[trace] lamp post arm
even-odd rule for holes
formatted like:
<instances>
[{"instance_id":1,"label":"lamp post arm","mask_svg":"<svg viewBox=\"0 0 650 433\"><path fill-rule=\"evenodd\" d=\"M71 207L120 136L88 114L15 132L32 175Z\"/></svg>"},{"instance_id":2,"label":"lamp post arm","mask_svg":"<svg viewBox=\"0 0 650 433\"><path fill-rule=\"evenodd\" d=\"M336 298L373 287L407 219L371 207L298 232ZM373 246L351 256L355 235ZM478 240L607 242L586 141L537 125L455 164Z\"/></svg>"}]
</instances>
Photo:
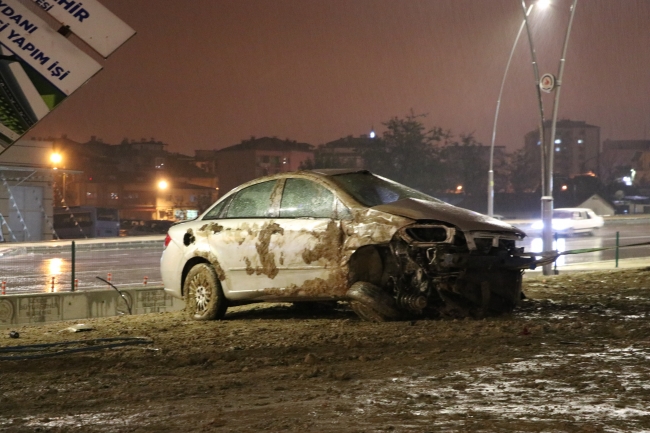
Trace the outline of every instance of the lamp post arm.
<instances>
[{"instance_id":1,"label":"lamp post arm","mask_svg":"<svg viewBox=\"0 0 650 433\"><path fill-rule=\"evenodd\" d=\"M494 151L497 125L502 95L510 65L517 45L526 22L522 21L510 52L502 80L496 107L491 140L488 179L488 215L493 217L494 211L494 173L493 169L494 161ZM529 15L533 7L532 3L526 12L526 16Z\"/></svg>"},{"instance_id":2,"label":"lamp post arm","mask_svg":"<svg viewBox=\"0 0 650 433\"><path fill-rule=\"evenodd\" d=\"M543 196L547 194L545 190L547 185L547 181L544 174L547 163L547 154L548 150L546 149L544 137L544 114L541 91L539 84L540 84L540 78L536 56L528 19L525 2L524 0L521 3L524 16L524 21L527 32L535 81L536 92L538 101L538 105L540 116L540 142L542 161L542 194Z\"/></svg>"},{"instance_id":3,"label":"lamp post arm","mask_svg":"<svg viewBox=\"0 0 650 433\"><path fill-rule=\"evenodd\" d=\"M552 118L550 144L551 150L549 157L549 162L547 175L551 176L551 189L552 187L552 174L554 158L554 154L553 150L555 143L557 118L559 109L559 102L565 63L568 44L573 22L575 10L577 5L577 0L574 0L571 9L570 17L565 36L562 53L559 65L558 74L557 87L555 90L555 94Z\"/></svg>"}]
</instances>

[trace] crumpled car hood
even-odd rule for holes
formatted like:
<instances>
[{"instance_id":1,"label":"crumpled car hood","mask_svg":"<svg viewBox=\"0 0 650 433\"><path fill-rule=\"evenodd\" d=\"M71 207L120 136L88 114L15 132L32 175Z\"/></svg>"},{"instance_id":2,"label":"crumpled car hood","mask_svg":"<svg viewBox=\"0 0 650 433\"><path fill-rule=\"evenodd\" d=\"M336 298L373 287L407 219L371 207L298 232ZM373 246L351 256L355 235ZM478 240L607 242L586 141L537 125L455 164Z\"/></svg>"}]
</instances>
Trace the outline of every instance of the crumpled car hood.
<instances>
[{"instance_id":1,"label":"crumpled car hood","mask_svg":"<svg viewBox=\"0 0 650 433\"><path fill-rule=\"evenodd\" d=\"M521 230L511 225L482 214L454 206L444 203L437 203L418 199L408 198L390 203L373 207L372 209L383 212L416 220L436 220L446 222L455 226L464 231L509 231L514 232L524 237L525 233Z\"/></svg>"}]
</instances>

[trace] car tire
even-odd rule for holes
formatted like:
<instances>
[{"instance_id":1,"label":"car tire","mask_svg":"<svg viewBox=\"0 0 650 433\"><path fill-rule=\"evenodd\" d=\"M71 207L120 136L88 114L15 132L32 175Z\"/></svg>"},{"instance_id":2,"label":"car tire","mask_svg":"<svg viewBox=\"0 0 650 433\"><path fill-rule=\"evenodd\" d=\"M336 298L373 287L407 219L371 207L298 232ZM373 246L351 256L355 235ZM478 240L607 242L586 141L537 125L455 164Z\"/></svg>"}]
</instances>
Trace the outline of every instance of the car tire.
<instances>
[{"instance_id":1,"label":"car tire","mask_svg":"<svg viewBox=\"0 0 650 433\"><path fill-rule=\"evenodd\" d=\"M379 287L373 284L366 282L356 282L350 288L347 293L351 309L363 320L374 322L383 322L396 319L400 316L400 312L396 309L395 299Z\"/></svg>"},{"instance_id":2,"label":"car tire","mask_svg":"<svg viewBox=\"0 0 650 433\"><path fill-rule=\"evenodd\" d=\"M226 312L228 305L214 268L208 264L204 263L199 263L190 270L185 280L183 288L185 296L186 310L191 318L197 320L214 320L223 318Z\"/></svg>"}]
</instances>

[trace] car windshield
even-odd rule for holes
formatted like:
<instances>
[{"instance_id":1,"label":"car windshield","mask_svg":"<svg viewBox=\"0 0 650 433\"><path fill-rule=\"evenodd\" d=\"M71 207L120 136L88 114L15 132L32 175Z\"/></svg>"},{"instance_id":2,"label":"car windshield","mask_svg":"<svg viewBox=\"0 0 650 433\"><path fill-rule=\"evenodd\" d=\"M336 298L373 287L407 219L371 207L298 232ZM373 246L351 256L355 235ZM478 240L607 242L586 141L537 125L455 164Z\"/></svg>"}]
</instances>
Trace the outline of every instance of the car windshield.
<instances>
[{"instance_id":1,"label":"car windshield","mask_svg":"<svg viewBox=\"0 0 650 433\"><path fill-rule=\"evenodd\" d=\"M437 199L411 188L367 172L358 172L331 176L331 179L360 203L368 207L372 207L397 201L402 199L411 198L419 199L439 203L443 203Z\"/></svg>"}]
</instances>

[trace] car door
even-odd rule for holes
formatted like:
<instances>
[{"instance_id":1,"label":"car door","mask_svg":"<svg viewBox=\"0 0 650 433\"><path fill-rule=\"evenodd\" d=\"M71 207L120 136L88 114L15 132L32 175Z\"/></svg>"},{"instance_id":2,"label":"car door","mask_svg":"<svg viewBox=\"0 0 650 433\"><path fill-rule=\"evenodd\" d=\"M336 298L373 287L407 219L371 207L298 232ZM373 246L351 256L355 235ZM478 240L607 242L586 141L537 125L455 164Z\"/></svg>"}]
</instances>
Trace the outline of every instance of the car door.
<instances>
[{"instance_id":1,"label":"car door","mask_svg":"<svg viewBox=\"0 0 650 433\"><path fill-rule=\"evenodd\" d=\"M215 256L225 276L222 284L224 292L230 300L253 299L259 291L269 286L269 280L273 279L277 273L276 259L269 251L281 232L274 221L277 214L277 204L273 202L280 184L275 180L252 185L237 192L210 216L215 222L207 221L208 241L211 251Z\"/></svg>"},{"instance_id":2,"label":"car door","mask_svg":"<svg viewBox=\"0 0 650 433\"><path fill-rule=\"evenodd\" d=\"M573 227L575 232L578 233L584 232L589 230L589 222L584 211L573 211Z\"/></svg>"},{"instance_id":3,"label":"car door","mask_svg":"<svg viewBox=\"0 0 650 433\"><path fill-rule=\"evenodd\" d=\"M593 234L593 230L600 227L602 223L602 219L592 211L590 210L586 210L585 213L586 217L588 221L588 226Z\"/></svg>"},{"instance_id":4,"label":"car door","mask_svg":"<svg viewBox=\"0 0 650 433\"><path fill-rule=\"evenodd\" d=\"M325 299L344 295L347 290L347 278L341 273L341 254L342 234L339 216L345 213L342 205L333 192L321 184L309 179L299 178L289 178L285 181L276 222L282 233L270 246L269 250L278 261L278 272L267 291L266 295L270 297L301 298L307 297Z\"/></svg>"}]
</instances>

